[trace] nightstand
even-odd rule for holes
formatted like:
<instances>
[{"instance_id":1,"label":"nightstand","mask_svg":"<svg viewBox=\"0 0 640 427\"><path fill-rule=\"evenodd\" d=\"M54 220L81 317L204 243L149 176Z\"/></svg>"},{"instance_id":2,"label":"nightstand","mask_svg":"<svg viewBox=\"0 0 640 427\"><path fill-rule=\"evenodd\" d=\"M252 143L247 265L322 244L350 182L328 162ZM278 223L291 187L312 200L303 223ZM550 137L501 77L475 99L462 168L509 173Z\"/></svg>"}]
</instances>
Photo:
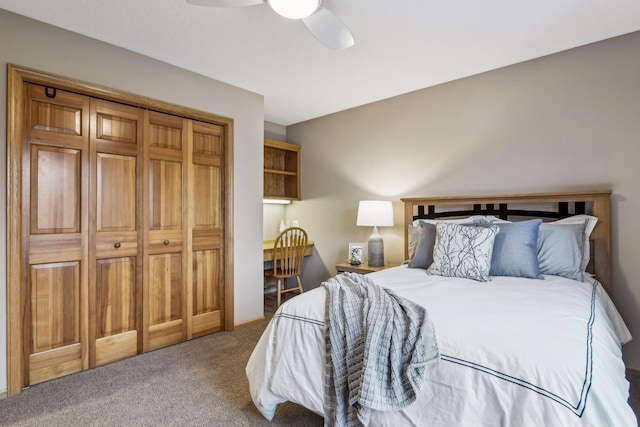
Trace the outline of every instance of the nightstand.
<instances>
[{"instance_id":1,"label":"nightstand","mask_svg":"<svg viewBox=\"0 0 640 427\"><path fill-rule=\"evenodd\" d=\"M398 266L400 264L386 264L380 267L369 267L367 263L365 263L358 265L352 265L347 262L343 263L338 263L335 267L338 273L346 272L350 272L362 274L366 274L383 270L392 267Z\"/></svg>"}]
</instances>

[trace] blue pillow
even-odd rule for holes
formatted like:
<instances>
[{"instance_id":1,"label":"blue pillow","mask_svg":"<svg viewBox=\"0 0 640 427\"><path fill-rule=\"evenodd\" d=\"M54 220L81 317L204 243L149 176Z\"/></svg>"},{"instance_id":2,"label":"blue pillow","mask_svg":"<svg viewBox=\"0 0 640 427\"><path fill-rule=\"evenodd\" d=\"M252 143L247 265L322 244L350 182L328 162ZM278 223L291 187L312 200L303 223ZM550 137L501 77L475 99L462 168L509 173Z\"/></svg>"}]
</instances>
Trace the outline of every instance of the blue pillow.
<instances>
[{"instance_id":1,"label":"blue pillow","mask_svg":"<svg viewBox=\"0 0 640 427\"><path fill-rule=\"evenodd\" d=\"M522 277L536 279L543 279L540 270L538 258L538 238L542 219L534 219L525 221L499 224L500 229L495 238L490 271L490 276L507 276Z\"/></svg>"},{"instance_id":2,"label":"blue pillow","mask_svg":"<svg viewBox=\"0 0 640 427\"><path fill-rule=\"evenodd\" d=\"M538 256L540 271L541 274L545 274L561 276L580 281L583 280L582 262L584 245L584 234L587 220L581 223L567 224L550 223L540 225L538 248Z\"/></svg>"}]
</instances>

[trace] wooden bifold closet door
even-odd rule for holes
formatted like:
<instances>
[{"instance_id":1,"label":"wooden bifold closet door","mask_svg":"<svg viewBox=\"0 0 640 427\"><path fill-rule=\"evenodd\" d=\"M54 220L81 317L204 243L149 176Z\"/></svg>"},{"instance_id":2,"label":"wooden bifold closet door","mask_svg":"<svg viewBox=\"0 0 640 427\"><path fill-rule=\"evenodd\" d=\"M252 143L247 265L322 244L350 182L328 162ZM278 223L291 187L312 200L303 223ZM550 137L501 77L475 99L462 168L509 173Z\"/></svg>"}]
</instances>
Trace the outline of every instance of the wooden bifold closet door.
<instances>
[{"instance_id":1,"label":"wooden bifold closet door","mask_svg":"<svg viewBox=\"0 0 640 427\"><path fill-rule=\"evenodd\" d=\"M139 336L141 332L142 308L142 250L143 246L141 220L143 163L142 159L143 147L143 112L138 108L92 99L90 113L89 186L89 317L90 367L97 366L137 354L139 350Z\"/></svg>"},{"instance_id":2,"label":"wooden bifold closet door","mask_svg":"<svg viewBox=\"0 0 640 427\"><path fill-rule=\"evenodd\" d=\"M149 203L145 205L145 239L144 294L146 303L144 313L144 351L150 350L220 330L222 325L222 230L221 213L223 209L222 178L222 127L153 112L145 112L146 133L145 156L149 160L145 189Z\"/></svg>"},{"instance_id":3,"label":"wooden bifold closet door","mask_svg":"<svg viewBox=\"0 0 640 427\"><path fill-rule=\"evenodd\" d=\"M27 93L26 143L23 147L23 239L25 287L24 309L25 385L33 384L88 368L88 331L88 171L89 98L59 91L54 100L44 87L29 85Z\"/></svg>"},{"instance_id":4,"label":"wooden bifold closet door","mask_svg":"<svg viewBox=\"0 0 640 427\"><path fill-rule=\"evenodd\" d=\"M32 84L25 83L25 112L22 179L24 320L23 327L24 387L223 329L223 223L224 213L223 167L224 127L142 109Z\"/></svg>"}]
</instances>

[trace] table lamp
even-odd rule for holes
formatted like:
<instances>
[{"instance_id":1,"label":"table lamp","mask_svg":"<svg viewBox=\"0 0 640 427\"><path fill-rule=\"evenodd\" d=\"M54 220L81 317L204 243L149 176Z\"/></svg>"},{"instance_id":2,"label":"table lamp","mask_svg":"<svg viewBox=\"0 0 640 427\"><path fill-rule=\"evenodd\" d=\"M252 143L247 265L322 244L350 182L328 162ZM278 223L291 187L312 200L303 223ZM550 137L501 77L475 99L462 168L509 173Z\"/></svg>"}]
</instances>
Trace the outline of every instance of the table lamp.
<instances>
[{"instance_id":1,"label":"table lamp","mask_svg":"<svg viewBox=\"0 0 640 427\"><path fill-rule=\"evenodd\" d=\"M384 254L383 239L378 233L377 226L393 226L393 209L392 202L388 201L360 201L357 216L357 226L373 226L373 232L368 241L368 265L372 267L380 267L384 266Z\"/></svg>"}]
</instances>

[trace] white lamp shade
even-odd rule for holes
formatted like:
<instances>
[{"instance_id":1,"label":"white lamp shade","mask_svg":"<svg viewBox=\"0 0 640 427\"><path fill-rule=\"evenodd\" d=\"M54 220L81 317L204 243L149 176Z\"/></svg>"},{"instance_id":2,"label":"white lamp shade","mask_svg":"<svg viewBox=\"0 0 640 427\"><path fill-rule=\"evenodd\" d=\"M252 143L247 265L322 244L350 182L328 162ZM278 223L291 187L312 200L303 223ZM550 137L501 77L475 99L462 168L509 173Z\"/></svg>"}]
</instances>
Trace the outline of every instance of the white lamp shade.
<instances>
[{"instance_id":1,"label":"white lamp shade","mask_svg":"<svg viewBox=\"0 0 640 427\"><path fill-rule=\"evenodd\" d=\"M359 204L357 218L357 226L394 226L393 209L392 202L388 201L360 201Z\"/></svg>"},{"instance_id":2,"label":"white lamp shade","mask_svg":"<svg viewBox=\"0 0 640 427\"><path fill-rule=\"evenodd\" d=\"M320 6L320 0L267 0L267 2L272 9L281 16L291 19L303 19L313 14Z\"/></svg>"}]
</instances>

